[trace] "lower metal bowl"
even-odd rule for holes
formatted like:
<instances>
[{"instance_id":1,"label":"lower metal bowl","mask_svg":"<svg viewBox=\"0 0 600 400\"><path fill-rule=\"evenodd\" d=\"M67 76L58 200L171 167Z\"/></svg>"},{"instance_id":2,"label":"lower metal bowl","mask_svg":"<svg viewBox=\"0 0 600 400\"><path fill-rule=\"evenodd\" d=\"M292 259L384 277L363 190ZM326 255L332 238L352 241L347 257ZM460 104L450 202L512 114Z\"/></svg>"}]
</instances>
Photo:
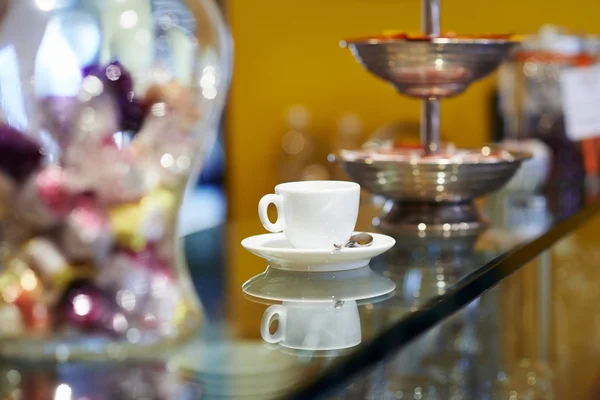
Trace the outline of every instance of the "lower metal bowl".
<instances>
[{"instance_id":1,"label":"lower metal bowl","mask_svg":"<svg viewBox=\"0 0 600 400\"><path fill-rule=\"evenodd\" d=\"M339 160L351 179L373 194L379 195L397 202L426 202L431 203L468 201L497 191L509 181L519 168L522 162L532 156L528 152L510 151L495 147L486 146L477 150L460 150L450 156L436 156L422 157L413 153L381 153L364 150L342 150L339 155Z\"/></svg>"}]
</instances>

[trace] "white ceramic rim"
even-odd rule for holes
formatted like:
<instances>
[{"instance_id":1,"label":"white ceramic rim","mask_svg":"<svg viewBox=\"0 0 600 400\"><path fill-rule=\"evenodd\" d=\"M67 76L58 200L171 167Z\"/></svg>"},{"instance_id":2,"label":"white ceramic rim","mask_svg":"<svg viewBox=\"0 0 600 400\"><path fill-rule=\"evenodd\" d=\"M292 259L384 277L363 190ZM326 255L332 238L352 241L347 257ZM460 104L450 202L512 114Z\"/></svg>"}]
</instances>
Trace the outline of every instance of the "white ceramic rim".
<instances>
[{"instance_id":1,"label":"white ceramic rim","mask_svg":"<svg viewBox=\"0 0 600 400\"><path fill-rule=\"evenodd\" d=\"M268 247L259 244L266 239L275 239L274 235L285 238L285 233L267 233L249 237L242 240L241 245L246 249L250 251L259 251L264 250L274 252L281 254L296 254L323 255L334 254L347 255L350 253L356 254L365 252L370 253L374 250L393 247L397 243L395 239L387 235L377 233L365 232L355 232L352 234L361 233L367 233L373 237L373 245L366 247L345 248L337 249L332 246L329 248L320 248L316 249Z\"/></svg>"},{"instance_id":2,"label":"white ceramic rim","mask_svg":"<svg viewBox=\"0 0 600 400\"><path fill-rule=\"evenodd\" d=\"M281 192L292 193L328 193L349 192L360 189L360 185L354 182L334 180L315 180L311 181L299 181L283 183L276 186L274 191L277 193Z\"/></svg>"}]
</instances>

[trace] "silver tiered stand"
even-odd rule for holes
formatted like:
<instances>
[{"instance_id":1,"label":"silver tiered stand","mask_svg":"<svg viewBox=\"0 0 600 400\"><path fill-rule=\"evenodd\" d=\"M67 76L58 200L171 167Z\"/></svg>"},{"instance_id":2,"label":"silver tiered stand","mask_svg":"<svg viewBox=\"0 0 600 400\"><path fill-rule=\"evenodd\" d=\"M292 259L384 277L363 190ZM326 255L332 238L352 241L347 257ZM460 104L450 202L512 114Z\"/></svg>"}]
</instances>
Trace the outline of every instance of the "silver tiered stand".
<instances>
[{"instance_id":1,"label":"silver tiered stand","mask_svg":"<svg viewBox=\"0 0 600 400\"><path fill-rule=\"evenodd\" d=\"M524 160L530 157L529 153L509 151L493 146L487 146L473 150L446 150L440 147L440 99L459 95L473 82L493 72L517 43L509 38L465 38L440 36L440 0L422 0L424 38L394 37L380 37L343 41L341 46L349 48L356 59L370 72L393 85L399 93L422 100L421 140L423 147L422 151L398 150L384 156L373 149L342 150L337 157L351 178L372 193L388 198L383 214L374 220L374 225L388 234L413 234L416 230L420 235L452 237L478 235L487 225L474 203L474 199L496 191L509 181Z\"/></svg>"}]
</instances>

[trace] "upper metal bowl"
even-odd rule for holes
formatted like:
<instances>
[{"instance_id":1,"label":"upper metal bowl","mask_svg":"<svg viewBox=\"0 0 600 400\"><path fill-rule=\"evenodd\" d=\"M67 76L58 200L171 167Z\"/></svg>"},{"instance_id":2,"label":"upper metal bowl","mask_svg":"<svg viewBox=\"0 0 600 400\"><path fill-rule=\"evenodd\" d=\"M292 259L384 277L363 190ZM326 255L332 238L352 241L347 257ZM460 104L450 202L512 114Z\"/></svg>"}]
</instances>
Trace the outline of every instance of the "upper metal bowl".
<instances>
[{"instance_id":1,"label":"upper metal bowl","mask_svg":"<svg viewBox=\"0 0 600 400\"><path fill-rule=\"evenodd\" d=\"M455 96L463 92L470 83L492 73L518 42L507 39L481 39L435 38L424 40L374 38L365 40L342 41L340 46L349 48L356 59L370 72L391 83L400 93L419 98L439 98Z\"/></svg>"},{"instance_id":2,"label":"upper metal bowl","mask_svg":"<svg viewBox=\"0 0 600 400\"><path fill-rule=\"evenodd\" d=\"M372 193L396 201L435 202L455 202L466 201L489 194L499 189L507 183L518 169L523 161L531 157L530 153L504 150L495 153L493 147L486 146L478 150L463 151L460 156L450 157L407 157L394 160L391 156L380 159L371 156L372 152L361 150L354 151L342 150L338 158L351 179Z\"/></svg>"}]
</instances>

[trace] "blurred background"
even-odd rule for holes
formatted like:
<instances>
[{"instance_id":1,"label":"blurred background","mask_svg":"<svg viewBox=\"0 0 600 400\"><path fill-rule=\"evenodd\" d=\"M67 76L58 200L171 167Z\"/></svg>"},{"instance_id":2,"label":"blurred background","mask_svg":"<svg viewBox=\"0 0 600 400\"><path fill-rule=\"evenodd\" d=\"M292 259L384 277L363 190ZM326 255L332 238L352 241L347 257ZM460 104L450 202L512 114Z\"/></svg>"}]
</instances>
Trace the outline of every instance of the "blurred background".
<instances>
[{"instance_id":1,"label":"blurred background","mask_svg":"<svg viewBox=\"0 0 600 400\"><path fill-rule=\"evenodd\" d=\"M226 192L229 218L254 217L258 200L281 181L302 178L339 177L326 159L327 154L339 146L359 145L376 131L387 125L417 136L421 102L397 95L390 86L367 73L353 59L347 50L339 47L339 41L344 38L376 34L390 29L418 33L420 29L420 1L406 0L251 0L228 0L223 3L234 37L235 47L233 83L224 126ZM579 34L600 34L600 3L595 0L576 0L566 3L555 0L500 1L453 0L442 2L442 32L535 34L543 25L554 24ZM468 88L465 94L442 102L442 137L461 147L477 147L498 137L495 94L497 74ZM298 165L311 166L299 173Z\"/></svg>"}]
</instances>

